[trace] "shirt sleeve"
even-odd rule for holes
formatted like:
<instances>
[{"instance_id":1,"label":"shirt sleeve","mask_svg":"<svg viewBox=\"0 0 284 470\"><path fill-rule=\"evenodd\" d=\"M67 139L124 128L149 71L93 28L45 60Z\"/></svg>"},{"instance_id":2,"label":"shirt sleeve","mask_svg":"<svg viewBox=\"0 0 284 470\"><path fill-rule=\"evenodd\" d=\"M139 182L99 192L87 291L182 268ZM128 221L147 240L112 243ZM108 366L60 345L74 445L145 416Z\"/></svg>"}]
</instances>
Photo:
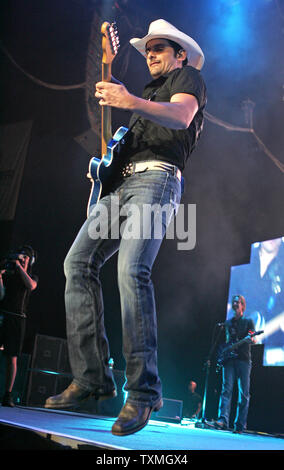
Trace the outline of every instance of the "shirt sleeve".
<instances>
[{"instance_id":1,"label":"shirt sleeve","mask_svg":"<svg viewBox=\"0 0 284 470\"><path fill-rule=\"evenodd\" d=\"M176 71L178 72L174 74L170 77L169 84L170 97L178 93L184 93L189 94L195 96L199 104L199 108L203 108L206 103L206 87L203 78L198 70L190 66L186 66Z\"/></svg>"}]
</instances>

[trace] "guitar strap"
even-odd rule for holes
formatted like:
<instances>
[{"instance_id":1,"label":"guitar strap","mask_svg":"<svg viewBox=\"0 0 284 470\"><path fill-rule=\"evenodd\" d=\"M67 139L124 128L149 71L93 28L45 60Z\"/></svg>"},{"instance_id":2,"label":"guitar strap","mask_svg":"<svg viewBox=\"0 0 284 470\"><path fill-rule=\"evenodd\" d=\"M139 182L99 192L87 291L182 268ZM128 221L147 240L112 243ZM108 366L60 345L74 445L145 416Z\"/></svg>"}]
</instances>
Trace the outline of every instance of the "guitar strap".
<instances>
[{"instance_id":1,"label":"guitar strap","mask_svg":"<svg viewBox=\"0 0 284 470\"><path fill-rule=\"evenodd\" d=\"M130 132L141 118L141 116L138 116L134 121L130 127L129 126L128 132ZM157 90L153 91L148 99L150 101L155 97L159 89L159 87Z\"/></svg>"}]
</instances>

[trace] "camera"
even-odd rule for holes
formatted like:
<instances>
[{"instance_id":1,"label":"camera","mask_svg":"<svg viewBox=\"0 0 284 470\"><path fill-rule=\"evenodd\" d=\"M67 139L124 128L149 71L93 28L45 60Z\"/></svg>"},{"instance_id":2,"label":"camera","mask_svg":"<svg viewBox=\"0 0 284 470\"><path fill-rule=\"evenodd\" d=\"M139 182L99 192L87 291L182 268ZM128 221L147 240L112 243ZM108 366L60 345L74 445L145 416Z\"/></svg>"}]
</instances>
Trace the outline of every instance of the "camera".
<instances>
[{"instance_id":1,"label":"camera","mask_svg":"<svg viewBox=\"0 0 284 470\"><path fill-rule=\"evenodd\" d=\"M3 260L2 260L0 264L0 268L5 270L8 274L13 274L15 271L15 261L20 259L20 254L18 253L11 253Z\"/></svg>"}]
</instances>

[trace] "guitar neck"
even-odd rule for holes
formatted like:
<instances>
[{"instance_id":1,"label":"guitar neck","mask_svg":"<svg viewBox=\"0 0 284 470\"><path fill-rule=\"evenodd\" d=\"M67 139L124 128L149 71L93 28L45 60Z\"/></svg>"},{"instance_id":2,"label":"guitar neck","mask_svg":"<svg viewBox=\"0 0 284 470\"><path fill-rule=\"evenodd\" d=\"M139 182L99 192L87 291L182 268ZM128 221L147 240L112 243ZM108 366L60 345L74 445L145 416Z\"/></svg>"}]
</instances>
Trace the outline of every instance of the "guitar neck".
<instances>
[{"instance_id":1,"label":"guitar neck","mask_svg":"<svg viewBox=\"0 0 284 470\"><path fill-rule=\"evenodd\" d=\"M107 152L107 145L110 140L112 136L111 115L111 106L102 106L101 113L101 125L102 129L101 134L101 151L103 157ZM106 63L102 62L102 81L111 82L111 64Z\"/></svg>"}]
</instances>

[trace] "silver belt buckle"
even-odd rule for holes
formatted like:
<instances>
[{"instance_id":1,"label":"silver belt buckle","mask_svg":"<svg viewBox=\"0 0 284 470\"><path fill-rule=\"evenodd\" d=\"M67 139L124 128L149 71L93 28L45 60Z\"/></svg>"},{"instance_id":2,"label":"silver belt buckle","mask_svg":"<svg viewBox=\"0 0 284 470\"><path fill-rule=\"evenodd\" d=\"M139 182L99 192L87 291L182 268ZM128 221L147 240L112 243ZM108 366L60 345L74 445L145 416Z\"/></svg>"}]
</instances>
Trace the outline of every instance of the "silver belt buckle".
<instances>
[{"instance_id":1,"label":"silver belt buckle","mask_svg":"<svg viewBox=\"0 0 284 470\"><path fill-rule=\"evenodd\" d=\"M124 167L123 168L121 173L123 177L131 176L133 172L133 165L134 164L130 163L128 164Z\"/></svg>"}]
</instances>

